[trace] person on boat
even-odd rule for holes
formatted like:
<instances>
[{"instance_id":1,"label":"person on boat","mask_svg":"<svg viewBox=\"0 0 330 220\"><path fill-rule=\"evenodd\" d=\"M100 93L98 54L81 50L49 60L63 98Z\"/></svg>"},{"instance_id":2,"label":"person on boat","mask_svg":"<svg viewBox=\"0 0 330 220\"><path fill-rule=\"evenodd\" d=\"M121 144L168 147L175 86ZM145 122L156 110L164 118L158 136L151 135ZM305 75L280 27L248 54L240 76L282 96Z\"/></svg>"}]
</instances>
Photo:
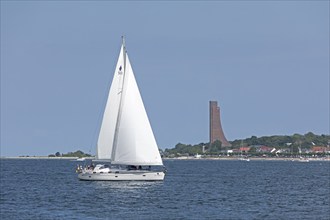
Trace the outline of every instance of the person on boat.
<instances>
[{"instance_id":1,"label":"person on boat","mask_svg":"<svg viewBox=\"0 0 330 220\"><path fill-rule=\"evenodd\" d=\"M76 173L80 173L80 167L77 163Z\"/></svg>"},{"instance_id":2,"label":"person on boat","mask_svg":"<svg viewBox=\"0 0 330 220\"><path fill-rule=\"evenodd\" d=\"M128 170L137 170L137 166L133 165L129 165L128 168Z\"/></svg>"}]
</instances>

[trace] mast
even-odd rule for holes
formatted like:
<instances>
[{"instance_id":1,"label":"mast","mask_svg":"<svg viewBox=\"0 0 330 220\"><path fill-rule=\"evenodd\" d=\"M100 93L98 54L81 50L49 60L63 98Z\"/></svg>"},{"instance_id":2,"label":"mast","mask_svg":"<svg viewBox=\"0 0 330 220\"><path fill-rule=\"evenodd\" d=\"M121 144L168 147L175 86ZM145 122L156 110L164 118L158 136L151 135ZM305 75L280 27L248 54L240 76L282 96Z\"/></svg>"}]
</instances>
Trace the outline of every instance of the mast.
<instances>
[{"instance_id":1,"label":"mast","mask_svg":"<svg viewBox=\"0 0 330 220\"><path fill-rule=\"evenodd\" d=\"M124 75L125 77L126 63L126 51L125 38L126 37L122 36L122 41L123 51L124 53L123 54L124 58L123 56L124 60L124 68L123 66L124 70Z\"/></svg>"},{"instance_id":2,"label":"mast","mask_svg":"<svg viewBox=\"0 0 330 220\"><path fill-rule=\"evenodd\" d=\"M126 51L125 40L124 36L122 36L122 40L123 56L123 74L123 78L121 88L122 88L120 92L120 99L118 111L116 123L115 132L114 137L113 144L110 161L113 161L115 157L115 154L117 146L118 138L118 133L120 124L121 112L122 114L123 97L125 81L126 69Z\"/></svg>"}]
</instances>

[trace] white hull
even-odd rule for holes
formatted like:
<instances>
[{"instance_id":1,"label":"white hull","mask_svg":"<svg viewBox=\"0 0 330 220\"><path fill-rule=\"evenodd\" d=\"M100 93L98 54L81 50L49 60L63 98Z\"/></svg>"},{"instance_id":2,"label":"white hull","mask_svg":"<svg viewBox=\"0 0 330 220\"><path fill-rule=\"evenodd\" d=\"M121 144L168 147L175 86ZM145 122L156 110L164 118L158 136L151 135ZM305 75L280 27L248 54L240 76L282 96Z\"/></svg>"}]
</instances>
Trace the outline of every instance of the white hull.
<instances>
[{"instance_id":1,"label":"white hull","mask_svg":"<svg viewBox=\"0 0 330 220\"><path fill-rule=\"evenodd\" d=\"M239 158L239 160L244 161L250 161L250 159L248 158Z\"/></svg>"},{"instance_id":2,"label":"white hull","mask_svg":"<svg viewBox=\"0 0 330 220\"><path fill-rule=\"evenodd\" d=\"M310 161L306 159L305 159L300 159L302 160L298 160L298 162L302 162L305 163Z\"/></svg>"},{"instance_id":3,"label":"white hull","mask_svg":"<svg viewBox=\"0 0 330 220\"><path fill-rule=\"evenodd\" d=\"M165 174L164 172L154 172L148 171L144 172L138 171L123 171L125 172L116 173L110 172L112 173L91 173L87 172L79 173L77 177L81 180L96 181L160 181L164 180Z\"/></svg>"}]
</instances>

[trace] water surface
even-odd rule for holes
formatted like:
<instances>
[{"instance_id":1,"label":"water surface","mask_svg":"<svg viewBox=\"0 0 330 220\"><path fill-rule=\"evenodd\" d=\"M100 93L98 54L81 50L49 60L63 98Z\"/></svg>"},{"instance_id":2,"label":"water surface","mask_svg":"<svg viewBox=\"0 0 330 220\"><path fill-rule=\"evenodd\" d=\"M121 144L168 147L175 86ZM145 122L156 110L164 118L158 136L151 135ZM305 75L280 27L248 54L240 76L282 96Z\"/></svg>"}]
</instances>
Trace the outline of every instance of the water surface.
<instances>
[{"instance_id":1,"label":"water surface","mask_svg":"<svg viewBox=\"0 0 330 220\"><path fill-rule=\"evenodd\" d=\"M318 161L303 163L288 161L249 161L195 160L164 160L168 171L163 182L115 182L79 181L75 172L76 162L66 160L46 159L1 159L0 219L319 219L330 219L330 162Z\"/></svg>"}]
</instances>

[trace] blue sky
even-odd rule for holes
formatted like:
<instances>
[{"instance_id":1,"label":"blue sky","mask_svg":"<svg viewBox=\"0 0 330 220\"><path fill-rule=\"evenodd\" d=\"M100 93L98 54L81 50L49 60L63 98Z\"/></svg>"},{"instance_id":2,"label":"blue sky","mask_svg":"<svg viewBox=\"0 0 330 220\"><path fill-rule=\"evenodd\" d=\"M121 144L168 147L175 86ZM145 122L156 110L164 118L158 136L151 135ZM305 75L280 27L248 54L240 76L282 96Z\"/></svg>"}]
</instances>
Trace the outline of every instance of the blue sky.
<instances>
[{"instance_id":1,"label":"blue sky","mask_svg":"<svg viewBox=\"0 0 330 220\"><path fill-rule=\"evenodd\" d=\"M102 114L121 44L121 35L125 35L128 52L159 148L172 148L178 143L195 144L208 141L209 101L216 100L220 104L222 124L227 139L232 140L253 136L303 134L310 131L317 134L329 134L329 1L251 1L167 2L55 1L1 1L1 156L38 155L47 155L58 151L64 153L80 149L94 154Z\"/></svg>"}]
</instances>

